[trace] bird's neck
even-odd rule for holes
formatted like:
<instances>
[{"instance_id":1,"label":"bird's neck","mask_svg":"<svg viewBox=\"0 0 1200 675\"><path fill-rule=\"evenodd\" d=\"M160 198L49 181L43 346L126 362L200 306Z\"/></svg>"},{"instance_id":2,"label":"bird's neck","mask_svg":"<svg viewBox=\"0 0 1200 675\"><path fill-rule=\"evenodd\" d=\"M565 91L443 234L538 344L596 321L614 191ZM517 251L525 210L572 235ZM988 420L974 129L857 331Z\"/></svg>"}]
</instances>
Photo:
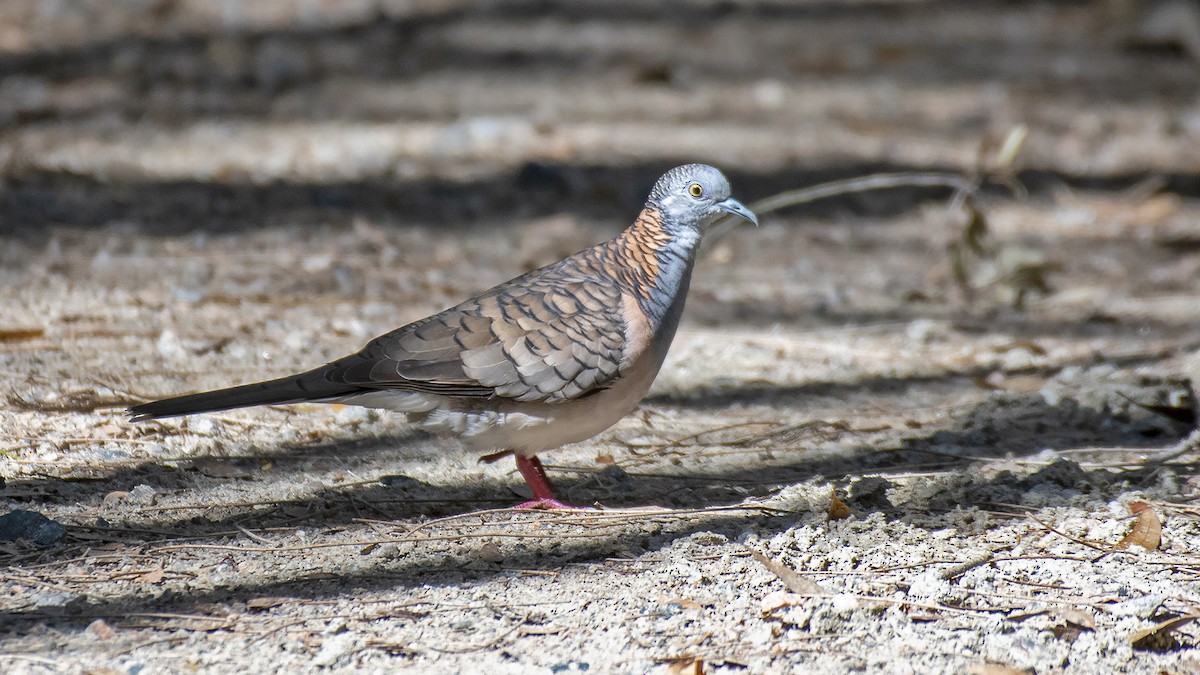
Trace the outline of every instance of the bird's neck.
<instances>
[{"instance_id":1,"label":"bird's neck","mask_svg":"<svg viewBox=\"0 0 1200 675\"><path fill-rule=\"evenodd\" d=\"M647 206L634 223L611 242L612 253L625 263L619 267L626 271L624 281L635 294L645 314L656 324L677 320L689 282L692 267L700 241L700 233L692 228L667 229L658 210Z\"/></svg>"}]
</instances>

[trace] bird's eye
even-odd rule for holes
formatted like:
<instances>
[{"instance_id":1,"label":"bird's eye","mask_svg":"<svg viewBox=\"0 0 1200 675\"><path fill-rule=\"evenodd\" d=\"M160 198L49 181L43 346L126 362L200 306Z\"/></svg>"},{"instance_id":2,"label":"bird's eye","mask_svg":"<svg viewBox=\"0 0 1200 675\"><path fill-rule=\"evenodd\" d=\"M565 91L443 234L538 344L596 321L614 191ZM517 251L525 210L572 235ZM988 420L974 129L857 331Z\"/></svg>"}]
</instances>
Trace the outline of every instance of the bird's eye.
<instances>
[{"instance_id":1,"label":"bird's eye","mask_svg":"<svg viewBox=\"0 0 1200 675\"><path fill-rule=\"evenodd\" d=\"M704 188L698 183L693 183L688 186L688 193L694 198L699 198L703 196L704 192Z\"/></svg>"}]
</instances>

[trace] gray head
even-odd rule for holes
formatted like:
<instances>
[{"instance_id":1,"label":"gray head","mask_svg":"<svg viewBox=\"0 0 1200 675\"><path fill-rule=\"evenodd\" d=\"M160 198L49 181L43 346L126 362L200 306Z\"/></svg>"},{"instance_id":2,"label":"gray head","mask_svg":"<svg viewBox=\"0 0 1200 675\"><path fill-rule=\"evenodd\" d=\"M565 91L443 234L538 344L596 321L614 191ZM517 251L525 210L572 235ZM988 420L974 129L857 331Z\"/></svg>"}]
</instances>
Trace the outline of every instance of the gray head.
<instances>
[{"instance_id":1,"label":"gray head","mask_svg":"<svg viewBox=\"0 0 1200 675\"><path fill-rule=\"evenodd\" d=\"M659 209L667 226L692 226L702 231L725 215L734 215L745 219L757 225L757 216L741 203L730 196L731 188L727 178L716 167L700 164L688 164L671 169L656 182L647 202L647 207Z\"/></svg>"}]
</instances>

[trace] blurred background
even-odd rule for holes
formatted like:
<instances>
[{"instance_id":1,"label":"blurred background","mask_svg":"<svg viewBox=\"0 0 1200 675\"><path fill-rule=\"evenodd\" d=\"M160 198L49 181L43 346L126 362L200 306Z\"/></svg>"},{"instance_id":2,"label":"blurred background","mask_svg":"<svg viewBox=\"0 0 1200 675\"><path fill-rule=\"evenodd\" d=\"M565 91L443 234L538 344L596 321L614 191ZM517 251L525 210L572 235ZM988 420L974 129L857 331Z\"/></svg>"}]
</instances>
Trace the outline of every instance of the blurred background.
<instances>
[{"instance_id":1,"label":"blurred background","mask_svg":"<svg viewBox=\"0 0 1200 675\"><path fill-rule=\"evenodd\" d=\"M302 668L339 641L390 669L425 642L504 643L494 672L522 672L584 653L600 671L643 671L677 653L778 659L764 673L794 670L800 652L824 659L826 630L843 651L866 650L842 669L966 672L985 644L996 659L1100 673L1130 667L1131 609L1099 621L1072 652L1033 611L995 628L1032 594L1055 593L1054 607L1128 596L1144 627L1162 620L1163 597L1183 597L1191 620L1194 563L1150 567L1064 545L1024 514L1067 523L1077 535L1119 541L1130 497L1163 503L1197 499L1194 465L1143 465L1146 454L1172 448L1194 429L1200 318L1200 2L972 0L530 0L0 0L0 498L65 524L45 547L0 541L8 646L92 670L99 649L175 669L228 655L286 654ZM698 264L683 326L643 408L595 439L543 455L564 500L614 507L656 505L700 510L673 520L581 525L576 539L486 538L530 525L505 511L469 539L452 523L403 548L316 543L365 541L514 500L522 482L509 463L481 465L453 445L406 431L393 415L329 406L283 406L132 425L122 412L128 402L280 376L356 351L366 340L613 235L631 222L654 180L669 167L699 160L722 168L747 204L790 189L878 172L938 171L982 183L967 204L943 186L859 192L774 212L712 244ZM744 532L757 531L800 569L852 571L818 578L832 593L879 594L888 605L835 603L781 625L757 592L774 582L746 556ZM997 571L994 615L957 609L990 566L943 576L896 563L1001 550L1001 541L1064 566ZM70 603L157 617L170 636L125 621L111 640L82 620L45 619ZM365 617L362 602L395 603L391 620L320 618L300 637L281 596L310 599L343 617ZM516 634L480 598L528 600L546 626ZM652 598L700 583L677 628L662 629ZM1200 548L1194 508L1171 516L1173 555ZM824 511L836 489L860 521L838 530ZM746 500L783 500L779 513L699 511ZM440 663L443 670L479 670L471 645ZM493 642L453 613L480 607L475 626L505 625ZM894 608L916 573L932 583L911 584L920 610ZM1194 672L1168 654L1145 671ZM431 603L446 621L409 613L409 604ZM941 621L926 602L952 603ZM1000 152L1023 129L1019 153ZM897 572L882 581L858 568ZM831 616L862 622L845 631Z\"/></svg>"},{"instance_id":2,"label":"blurred background","mask_svg":"<svg viewBox=\"0 0 1200 675\"><path fill-rule=\"evenodd\" d=\"M740 191L754 199L788 187L880 168L972 168L982 143L997 141L1020 123L1031 129L1020 164L1035 189L1052 180L1112 187L1151 173L1166 178L1165 190L1195 194L1200 156L1200 19L1191 0L1151 3L1132 0L1037 2L735 0L514 2L435 0L72 0L0 0L0 232L122 223L161 233L347 221L357 215L403 223L463 223L570 211L625 218L663 168L687 161L709 161L729 171ZM898 199L865 194L844 201L887 211Z\"/></svg>"}]
</instances>

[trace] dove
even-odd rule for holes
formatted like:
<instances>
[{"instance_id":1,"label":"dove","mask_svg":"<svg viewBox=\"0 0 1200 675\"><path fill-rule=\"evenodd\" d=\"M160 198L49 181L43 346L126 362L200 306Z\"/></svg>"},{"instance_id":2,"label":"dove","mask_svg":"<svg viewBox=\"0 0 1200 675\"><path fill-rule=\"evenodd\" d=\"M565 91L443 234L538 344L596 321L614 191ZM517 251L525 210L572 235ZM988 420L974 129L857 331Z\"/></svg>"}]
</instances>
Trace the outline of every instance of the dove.
<instances>
[{"instance_id":1,"label":"dove","mask_svg":"<svg viewBox=\"0 0 1200 675\"><path fill-rule=\"evenodd\" d=\"M455 306L375 338L360 351L308 371L278 379L133 405L128 411L133 422L252 406L307 402L349 404L401 412L412 426L443 436L457 437L469 449L488 452L481 459L490 463L511 454L534 497L516 508L574 509L558 499L538 453L588 439L610 427L639 405L660 370L679 324L699 246L708 227L731 215L757 224L756 214L731 196L731 184L719 170L699 163L673 168L658 179L633 223L612 239L501 284Z\"/></svg>"}]
</instances>

